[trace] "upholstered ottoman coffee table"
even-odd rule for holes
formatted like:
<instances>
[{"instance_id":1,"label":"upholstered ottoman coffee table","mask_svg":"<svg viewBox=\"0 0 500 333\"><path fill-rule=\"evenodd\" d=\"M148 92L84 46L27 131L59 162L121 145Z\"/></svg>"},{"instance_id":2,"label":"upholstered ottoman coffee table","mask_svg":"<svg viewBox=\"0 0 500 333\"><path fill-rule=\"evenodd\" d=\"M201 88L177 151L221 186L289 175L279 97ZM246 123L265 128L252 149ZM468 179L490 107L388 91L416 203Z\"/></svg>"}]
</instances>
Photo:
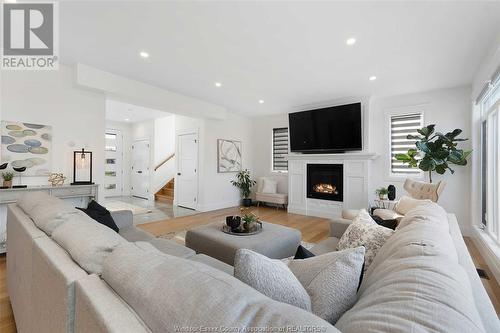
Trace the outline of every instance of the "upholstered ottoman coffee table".
<instances>
[{"instance_id":1,"label":"upholstered ottoman coffee table","mask_svg":"<svg viewBox=\"0 0 500 333\"><path fill-rule=\"evenodd\" d=\"M235 252L241 248L249 249L274 259L281 259L294 256L301 240L301 234L298 230L275 224L263 222L263 227L261 232L257 234L244 236L242 235L234 235L225 233L221 230L223 222L201 226L187 231L185 239L186 246L194 250L198 253L202 253L222 261L233 266Z\"/></svg>"}]
</instances>

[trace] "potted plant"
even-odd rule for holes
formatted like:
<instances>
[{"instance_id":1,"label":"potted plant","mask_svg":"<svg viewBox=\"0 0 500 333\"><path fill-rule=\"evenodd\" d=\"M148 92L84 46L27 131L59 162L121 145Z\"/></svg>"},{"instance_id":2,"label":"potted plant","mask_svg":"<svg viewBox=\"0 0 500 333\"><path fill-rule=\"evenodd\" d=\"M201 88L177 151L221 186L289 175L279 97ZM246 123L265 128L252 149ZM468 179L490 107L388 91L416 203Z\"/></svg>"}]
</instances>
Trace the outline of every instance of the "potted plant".
<instances>
[{"instance_id":1,"label":"potted plant","mask_svg":"<svg viewBox=\"0 0 500 333\"><path fill-rule=\"evenodd\" d=\"M463 132L459 128L445 134L433 131L436 125L432 124L417 130L419 135L408 135L406 139L412 139L419 140L415 142L416 148L409 149L406 154L396 154L395 158L400 161L409 164L410 167L417 167L423 171L428 172L429 178L429 182L432 183L432 172L434 171L440 174L444 174L448 169L453 175L454 171L449 165L452 164L463 166L467 165L467 158L472 152L457 148L458 143L469 139L457 138Z\"/></svg>"},{"instance_id":2,"label":"potted plant","mask_svg":"<svg viewBox=\"0 0 500 333\"><path fill-rule=\"evenodd\" d=\"M231 184L237 187L241 190L243 197L243 206L248 207L250 207L252 203L250 196L251 192L251 187L256 184L256 182L250 178L250 172L246 169L239 172L238 172L236 176L237 180L231 180Z\"/></svg>"},{"instance_id":3,"label":"potted plant","mask_svg":"<svg viewBox=\"0 0 500 333\"><path fill-rule=\"evenodd\" d=\"M382 188L376 189L375 193L378 195L380 200L386 200L387 198L388 193L388 189L384 187L380 187Z\"/></svg>"},{"instance_id":4,"label":"potted plant","mask_svg":"<svg viewBox=\"0 0 500 333\"><path fill-rule=\"evenodd\" d=\"M3 173L2 174L3 182L3 186L8 188L12 187L12 181L14 174L11 172L5 172Z\"/></svg>"}]
</instances>

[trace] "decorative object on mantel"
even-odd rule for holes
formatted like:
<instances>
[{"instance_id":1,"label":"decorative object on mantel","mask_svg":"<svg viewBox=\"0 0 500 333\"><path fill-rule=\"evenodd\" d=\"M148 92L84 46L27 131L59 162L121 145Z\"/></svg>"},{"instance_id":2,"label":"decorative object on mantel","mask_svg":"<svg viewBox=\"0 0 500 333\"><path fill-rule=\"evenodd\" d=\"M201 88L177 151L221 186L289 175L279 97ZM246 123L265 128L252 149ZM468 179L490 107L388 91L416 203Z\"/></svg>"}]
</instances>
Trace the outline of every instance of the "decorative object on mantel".
<instances>
[{"instance_id":1,"label":"decorative object on mantel","mask_svg":"<svg viewBox=\"0 0 500 333\"><path fill-rule=\"evenodd\" d=\"M384 187L383 187L376 189L375 192L378 196L380 200L386 200L387 198L388 193L388 189Z\"/></svg>"},{"instance_id":2,"label":"decorative object on mantel","mask_svg":"<svg viewBox=\"0 0 500 333\"><path fill-rule=\"evenodd\" d=\"M388 199L392 201L396 198L396 190L395 186L391 184L392 185L389 185L387 189L388 189Z\"/></svg>"},{"instance_id":3,"label":"decorative object on mantel","mask_svg":"<svg viewBox=\"0 0 500 333\"><path fill-rule=\"evenodd\" d=\"M3 188L11 188L12 186L12 181L14 174L11 172L4 172L2 173L3 183Z\"/></svg>"},{"instance_id":4,"label":"decorative object on mantel","mask_svg":"<svg viewBox=\"0 0 500 333\"><path fill-rule=\"evenodd\" d=\"M252 180L250 177L250 173L246 168L245 170L238 172L236 176L237 180L238 181L232 180L231 179L231 184L237 187L241 190L243 197L243 206L247 207L251 207L252 201L250 197L251 191L251 187L255 185L256 181Z\"/></svg>"},{"instance_id":5,"label":"decorative object on mantel","mask_svg":"<svg viewBox=\"0 0 500 333\"><path fill-rule=\"evenodd\" d=\"M449 169L453 175L454 171L448 164L453 164L463 166L467 165L467 159L472 151L465 151L461 149L457 149L458 142L466 141L469 139L457 138L463 131L460 129L456 129L451 132L444 134L434 131L435 125L434 123L416 131L421 135L407 135L407 140L419 140L415 142L416 148L409 149L406 154L396 154L395 158L400 161L409 164L410 167L417 168L427 172L429 176L429 182L432 183L432 172L434 171L442 175Z\"/></svg>"},{"instance_id":6,"label":"decorative object on mantel","mask_svg":"<svg viewBox=\"0 0 500 333\"><path fill-rule=\"evenodd\" d=\"M74 151L73 172L73 181L70 185L89 185L94 184L92 181L92 152L87 151L83 148L79 151Z\"/></svg>"},{"instance_id":7,"label":"decorative object on mantel","mask_svg":"<svg viewBox=\"0 0 500 333\"><path fill-rule=\"evenodd\" d=\"M1 151L2 159L9 161L10 165L17 168L26 167L26 176L41 176L48 175L51 169L52 141L52 126L21 122L1 121Z\"/></svg>"},{"instance_id":8,"label":"decorative object on mantel","mask_svg":"<svg viewBox=\"0 0 500 333\"><path fill-rule=\"evenodd\" d=\"M48 180L51 184L53 186L62 186L64 183L66 179L66 177L62 174L64 173L51 173L49 176Z\"/></svg>"},{"instance_id":9,"label":"decorative object on mantel","mask_svg":"<svg viewBox=\"0 0 500 333\"><path fill-rule=\"evenodd\" d=\"M218 159L217 157L218 165L218 173L238 172L242 170L242 145L241 141L219 139L217 140L218 148Z\"/></svg>"},{"instance_id":10,"label":"decorative object on mantel","mask_svg":"<svg viewBox=\"0 0 500 333\"><path fill-rule=\"evenodd\" d=\"M13 170L17 172L19 175L19 185L14 185L13 188L25 188L28 186L22 184L22 173L26 171L27 168L25 167L13 167Z\"/></svg>"}]
</instances>

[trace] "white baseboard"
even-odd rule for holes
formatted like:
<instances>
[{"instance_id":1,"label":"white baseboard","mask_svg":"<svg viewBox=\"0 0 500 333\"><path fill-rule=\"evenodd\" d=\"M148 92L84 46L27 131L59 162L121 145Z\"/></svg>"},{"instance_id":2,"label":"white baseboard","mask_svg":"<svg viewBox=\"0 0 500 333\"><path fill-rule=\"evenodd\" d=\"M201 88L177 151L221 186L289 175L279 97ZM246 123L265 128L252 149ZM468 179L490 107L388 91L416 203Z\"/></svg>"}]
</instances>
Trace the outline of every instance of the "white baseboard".
<instances>
[{"instance_id":1,"label":"white baseboard","mask_svg":"<svg viewBox=\"0 0 500 333\"><path fill-rule=\"evenodd\" d=\"M230 201L220 202L216 203L204 204L199 204L197 208L198 211L205 212L221 209L233 207L240 206L241 202L240 200L232 200Z\"/></svg>"},{"instance_id":2,"label":"white baseboard","mask_svg":"<svg viewBox=\"0 0 500 333\"><path fill-rule=\"evenodd\" d=\"M488 236L479 228L472 226L472 238L482 257L483 257L497 282L500 283L500 248L487 239Z\"/></svg>"}]
</instances>

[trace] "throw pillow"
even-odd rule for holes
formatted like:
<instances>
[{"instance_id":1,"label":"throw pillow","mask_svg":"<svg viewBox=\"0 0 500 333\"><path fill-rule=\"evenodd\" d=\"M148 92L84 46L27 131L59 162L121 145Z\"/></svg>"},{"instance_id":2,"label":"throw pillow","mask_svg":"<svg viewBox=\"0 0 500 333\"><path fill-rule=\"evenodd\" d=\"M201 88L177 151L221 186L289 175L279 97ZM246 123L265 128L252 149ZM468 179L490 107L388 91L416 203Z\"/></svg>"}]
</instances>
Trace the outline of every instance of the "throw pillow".
<instances>
[{"instance_id":1,"label":"throw pillow","mask_svg":"<svg viewBox=\"0 0 500 333\"><path fill-rule=\"evenodd\" d=\"M110 213L107 209L96 202L96 201L92 200L88 205L87 209L76 207L78 209L86 213L90 217L96 221L108 227L116 232L119 232L119 229Z\"/></svg>"},{"instance_id":2,"label":"throw pillow","mask_svg":"<svg viewBox=\"0 0 500 333\"><path fill-rule=\"evenodd\" d=\"M397 203L394 208L395 211L400 214L405 215L411 210L423 204L430 203L433 201L426 199L424 200L416 199L406 196L402 196Z\"/></svg>"},{"instance_id":3,"label":"throw pillow","mask_svg":"<svg viewBox=\"0 0 500 333\"><path fill-rule=\"evenodd\" d=\"M398 224L398 220L396 219L384 219L379 216L375 215L370 215L371 217L377 224L393 230L395 230L395 229Z\"/></svg>"},{"instance_id":4,"label":"throw pillow","mask_svg":"<svg viewBox=\"0 0 500 333\"><path fill-rule=\"evenodd\" d=\"M302 308L311 312L311 299L302 285L289 269L286 264L279 260L274 260L250 250L244 249L239 249L236 253L234 261L234 276L243 282L265 295L275 300Z\"/></svg>"},{"instance_id":5,"label":"throw pillow","mask_svg":"<svg viewBox=\"0 0 500 333\"><path fill-rule=\"evenodd\" d=\"M333 324L356 302L356 295L363 269L364 255L364 247L332 252L306 259L288 261L288 266L281 261L271 259L247 249L238 249L235 260L235 277L275 300L301 307L328 321ZM309 307L303 307L305 303Z\"/></svg>"},{"instance_id":6,"label":"throw pillow","mask_svg":"<svg viewBox=\"0 0 500 333\"><path fill-rule=\"evenodd\" d=\"M276 180L268 179L264 179L263 184L262 193L272 194L276 194L277 192L277 182Z\"/></svg>"},{"instance_id":7,"label":"throw pillow","mask_svg":"<svg viewBox=\"0 0 500 333\"><path fill-rule=\"evenodd\" d=\"M305 259L310 258L315 256L313 253L301 245L300 244L293 259Z\"/></svg>"},{"instance_id":8,"label":"throw pillow","mask_svg":"<svg viewBox=\"0 0 500 333\"><path fill-rule=\"evenodd\" d=\"M337 250L344 250L350 248L355 248L361 246L365 246L365 265L364 270L366 271L375 257L379 249L384 245L386 241L395 231L382 226L380 226L374 222L373 224L368 223L364 223L354 220L346 230L340 239L337 246Z\"/></svg>"},{"instance_id":9,"label":"throw pillow","mask_svg":"<svg viewBox=\"0 0 500 333\"><path fill-rule=\"evenodd\" d=\"M367 211L366 209L361 209L356 217L355 216L352 223L357 222L371 224L376 224L372 217Z\"/></svg>"}]
</instances>

